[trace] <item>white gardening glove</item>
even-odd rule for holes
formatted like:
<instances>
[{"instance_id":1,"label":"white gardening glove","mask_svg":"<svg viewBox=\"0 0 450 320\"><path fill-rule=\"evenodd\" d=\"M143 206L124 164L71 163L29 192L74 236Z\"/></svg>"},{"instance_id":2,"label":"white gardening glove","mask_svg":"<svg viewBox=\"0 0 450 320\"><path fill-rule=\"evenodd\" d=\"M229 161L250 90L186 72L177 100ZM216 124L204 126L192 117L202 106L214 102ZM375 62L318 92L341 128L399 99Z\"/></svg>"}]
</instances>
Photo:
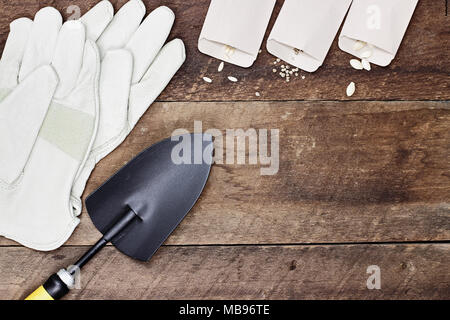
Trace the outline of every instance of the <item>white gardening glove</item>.
<instances>
[{"instance_id":1,"label":"white gardening glove","mask_svg":"<svg viewBox=\"0 0 450 320\"><path fill-rule=\"evenodd\" d=\"M112 5L107 1L102 1L82 18L91 37L99 36L97 43L102 59L100 83L100 114L98 134L90 155L79 177L73 187L72 196L72 203L75 214L79 214L81 210L81 196L84 190L88 179L96 164L122 143L127 136L133 129L140 118L164 89L185 60L185 48L182 40L176 39L163 46L167 39L175 19L174 13L168 7L160 7L155 10L142 22L146 10L141 0L130 0L117 13L104 32L100 35L96 30L101 30L102 26L97 21L104 21L104 17L108 12L112 12Z\"/></svg>"},{"instance_id":2,"label":"white gardening glove","mask_svg":"<svg viewBox=\"0 0 450 320\"><path fill-rule=\"evenodd\" d=\"M54 8L44 8L37 13L33 22L27 19L19 19L11 24L11 30L0 63L0 234L31 248L39 250L52 250L62 245L72 233L79 221L73 213L70 201L71 188L80 168L85 161L92 145L97 130L98 98L98 82L100 70L100 60L98 50L95 43L86 39L84 25L78 21L68 22L62 26L62 17Z\"/></svg>"}]
</instances>

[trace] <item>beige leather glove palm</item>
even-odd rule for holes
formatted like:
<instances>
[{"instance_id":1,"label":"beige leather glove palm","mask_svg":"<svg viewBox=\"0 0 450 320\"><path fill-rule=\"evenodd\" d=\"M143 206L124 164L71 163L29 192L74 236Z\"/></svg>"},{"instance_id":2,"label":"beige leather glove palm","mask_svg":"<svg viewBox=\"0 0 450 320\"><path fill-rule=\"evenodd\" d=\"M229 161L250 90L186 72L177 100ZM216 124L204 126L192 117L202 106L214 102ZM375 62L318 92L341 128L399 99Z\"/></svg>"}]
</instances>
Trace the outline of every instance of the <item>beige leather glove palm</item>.
<instances>
[{"instance_id":1,"label":"beige leather glove palm","mask_svg":"<svg viewBox=\"0 0 450 320\"><path fill-rule=\"evenodd\" d=\"M62 245L72 233L79 221L73 213L70 201L70 192L75 178L86 159L93 142L97 130L98 98L98 81L100 69L99 53L94 42L86 39L83 23L71 21L63 25L61 15L54 8L44 8L37 13L33 22L28 19L20 19L12 23L11 30L0 63L0 86L1 90L0 119L0 234L36 250L52 250Z\"/></svg>"},{"instance_id":2,"label":"beige leather glove palm","mask_svg":"<svg viewBox=\"0 0 450 320\"><path fill-rule=\"evenodd\" d=\"M120 9L106 28L101 34L95 30L100 30L107 16L112 17L112 5L107 1L102 1L82 18L91 37L97 42L102 60L100 83L100 113L98 133L93 148L83 169L72 190L72 203L75 214L79 214L81 210L81 197L88 179L96 164L122 143L127 136L133 129L140 118L164 89L185 60L185 48L182 40L176 39L163 46L167 39L175 19L174 13L168 7L160 7L153 11L142 21L146 12L145 7L141 0L130 0Z\"/></svg>"}]
</instances>

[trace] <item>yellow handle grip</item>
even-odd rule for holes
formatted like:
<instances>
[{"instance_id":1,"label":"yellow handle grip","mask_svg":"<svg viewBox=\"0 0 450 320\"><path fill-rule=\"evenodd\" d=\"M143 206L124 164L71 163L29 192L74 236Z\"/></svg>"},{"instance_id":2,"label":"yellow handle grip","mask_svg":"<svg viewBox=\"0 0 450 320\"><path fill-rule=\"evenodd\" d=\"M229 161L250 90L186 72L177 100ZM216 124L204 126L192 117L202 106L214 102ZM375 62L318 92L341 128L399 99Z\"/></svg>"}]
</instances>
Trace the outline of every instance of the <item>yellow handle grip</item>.
<instances>
[{"instance_id":1,"label":"yellow handle grip","mask_svg":"<svg viewBox=\"0 0 450 320\"><path fill-rule=\"evenodd\" d=\"M70 290L68 286L63 282L58 274L54 274L41 286L28 296L25 300L58 300L67 294Z\"/></svg>"},{"instance_id":2,"label":"yellow handle grip","mask_svg":"<svg viewBox=\"0 0 450 320\"><path fill-rule=\"evenodd\" d=\"M45 290L44 286L41 286L37 289L26 298L25 300L42 300L40 301L49 300L54 300L54 298Z\"/></svg>"}]
</instances>

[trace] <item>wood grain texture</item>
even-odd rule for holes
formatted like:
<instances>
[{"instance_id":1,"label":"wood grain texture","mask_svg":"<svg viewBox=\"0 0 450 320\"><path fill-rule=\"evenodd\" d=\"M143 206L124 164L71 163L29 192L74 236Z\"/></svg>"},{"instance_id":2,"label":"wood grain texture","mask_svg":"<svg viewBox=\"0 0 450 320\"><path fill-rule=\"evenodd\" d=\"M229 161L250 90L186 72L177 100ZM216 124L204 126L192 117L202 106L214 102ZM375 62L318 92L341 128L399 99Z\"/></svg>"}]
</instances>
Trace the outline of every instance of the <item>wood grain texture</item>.
<instances>
[{"instance_id":1,"label":"wood grain texture","mask_svg":"<svg viewBox=\"0 0 450 320\"><path fill-rule=\"evenodd\" d=\"M244 69L226 64L223 73L216 73L219 61L201 54L197 51L197 42L210 0L143 0L149 11L160 5L167 5L175 11L177 19L170 38L179 37L185 41L188 58L181 70L124 143L98 165L89 182L85 194L89 194L118 169L145 148L170 135L178 127L192 131L194 121L203 121L203 129L280 129L280 169L275 176L260 176L260 165L215 165L209 182L198 204L149 263L135 262L108 246L83 272L83 289L74 291L68 298L77 299L425 299L450 299L450 245L425 242L450 242L450 60L448 19L445 15L445 1L421 0L396 58L388 68L374 67L370 73L352 69L349 65L350 56L340 51L335 41L323 66L315 73L296 78L288 84L272 72L274 58L264 49L267 38L282 4L279 0L263 43L263 51L251 69ZM65 247L50 253L39 253L20 247L15 243L0 237L0 299L20 299L59 268L71 263L99 238L99 234L84 211L81 224ZM24 16L32 17L38 9L50 5L62 10L65 18L70 15L69 6L78 4L83 14L99 0L34 0L12 1L0 0L0 49L4 46L11 20ZM366 267L376 264L382 269L382 290L369 291L366 287ZM357 83L357 91L352 98L345 97L345 90L350 80ZM127 0L112 0L115 10L119 9ZM227 80L228 74L237 77L240 81L234 85ZM205 74L214 80L208 85L201 79Z\"/></svg>"},{"instance_id":2,"label":"wood grain texture","mask_svg":"<svg viewBox=\"0 0 450 320\"><path fill-rule=\"evenodd\" d=\"M84 270L81 276L83 289L74 291L66 298L71 299L350 299L450 299L450 275L448 268L450 261L450 245L410 245L318 246L187 247L162 247L150 262L140 263L122 255L113 248L106 248ZM22 299L50 275L82 253L83 248L67 247L52 253L38 253L22 248L3 248L0 262L0 299ZM366 272L369 265L378 265L381 270L381 290L368 290L366 284L369 276Z\"/></svg>"},{"instance_id":3,"label":"wood grain texture","mask_svg":"<svg viewBox=\"0 0 450 320\"><path fill-rule=\"evenodd\" d=\"M450 104L446 102L294 102L213 103L158 103L153 105L123 145L101 162L91 177L85 194L91 193L124 164L148 146L172 134L173 128L185 128L193 132L194 120L203 120L203 130L211 129L265 128L280 130L280 170L275 176L260 176L260 165L214 165L209 181L200 201L170 238L168 244L250 244L370 242L450 240L450 129ZM88 215L84 212L81 225L68 243L74 245L95 243L99 235L91 223ZM10 244L3 238L0 243Z\"/></svg>"},{"instance_id":4,"label":"wood grain texture","mask_svg":"<svg viewBox=\"0 0 450 320\"><path fill-rule=\"evenodd\" d=\"M115 152L99 166L92 176L86 194L92 192L120 166L149 145L171 135L173 128L186 128L192 132L195 120L202 120L204 130L211 129L265 128L280 130L280 170L275 176L260 176L260 165L214 165L209 182L198 204L169 240L169 244L227 244L312 243L450 240L450 107L450 103L424 102L354 102L348 103L332 102L310 103L304 102L270 103L159 103L154 105L122 147ZM92 228L85 213L83 222L87 230L80 229L73 239L73 244L92 242L97 236L89 238Z\"/></svg>"},{"instance_id":5,"label":"wood grain texture","mask_svg":"<svg viewBox=\"0 0 450 320\"><path fill-rule=\"evenodd\" d=\"M166 5L173 9L177 18L171 38L179 37L185 41L188 55L186 63L159 99L163 101L193 101L268 100L348 100L345 94L346 87L353 80L357 85L357 90L351 100L450 100L450 66L450 32L448 26L448 19L445 15L445 1L421 0L418 5L397 57L388 68L374 67L370 73L352 69L348 63L352 56L340 51L336 39L323 66L314 74L301 73L306 79L296 78L288 84L272 72L274 58L265 49L266 40L280 9L282 1L277 1L277 5L263 43L263 51L252 68L248 69L227 65L222 73L216 73L219 61L201 54L197 48L197 43L210 0L187 1L183 0L162 0L154 1L144 0L149 12L160 5ZM24 16L32 17L38 9L47 5L52 5L63 11L65 18L71 15L66 10L71 5L78 5L83 13L93 6L98 0L60 0L56 1L40 0L8 1L4 0L0 2L0 47L2 47L7 36L9 23L12 19ZM239 78L239 83L233 84L226 79L229 74ZM112 1L117 10L128 0ZM212 84L205 83L201 78L206 74L214 80ZM256 90L262 94L260 98L255 97Z\"/></svg>"}]
</instances>

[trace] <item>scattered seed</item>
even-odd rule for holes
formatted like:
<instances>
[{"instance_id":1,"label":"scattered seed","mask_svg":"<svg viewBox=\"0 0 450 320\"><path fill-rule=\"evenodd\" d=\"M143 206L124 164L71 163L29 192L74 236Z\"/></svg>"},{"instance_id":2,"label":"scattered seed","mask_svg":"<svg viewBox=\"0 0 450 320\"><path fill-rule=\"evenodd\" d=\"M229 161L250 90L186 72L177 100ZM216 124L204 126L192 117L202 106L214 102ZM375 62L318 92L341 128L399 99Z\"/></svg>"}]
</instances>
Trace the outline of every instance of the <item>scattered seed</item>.
<instances>
[{"instance_id":1,"label":"scattered seed","mask_svg":"<svg viewBox=\"0 0 450 320\"><path fill-rule=\"evenodd\" d=\"M356 41L353 47L353 48L355 51L359 51L360 50L366 46L366 43L361 41Z\"/></svg>"},{"instance_id":2,"label":"scattered seed","mask_svg":"<svg viewBox=\"0 0 450 320\"><path fill-rule=\"evenodd\" d=\"M370 71L371 71L371 66L370 62L366 59L363 59L362 61L362 65L365 70Z\"/></svg>"},{"instance_id":3,"label":"scattered seed","mask_svg":"<svg viewBox=\"0 0 450 320\"><path fill-rule=\"evenodd\" d=\"M297 73L295 73L295 75L297 78L299 74Z\"/></svg>"},{"instance_id":4,"label":"scattered seed","mask_svg":"<svg viewBox=\"0 0 450 320\"><path fill-rule=\"evenodd\" d=\"M260 93L259 92L255 92L255 96L258 97L260 97Z\"/></svg>"},{"instance_id":5,"label":"scattered seed","mask_svg":"<svg viewBox=\"0 0 450 320\"><path fill-rule=\"evenodd\" d=\"M368 50L363 52L362 51L361 57L365 59L370 58L372 55L372 51Z\"/></svg>"},{"instance_id":6,"label":"scattered seed","mask_svg":"<svg viewBox=\"0 0 450 320\"><path fill-rule=\"evenodd\" d=\"M304 76L302 76L303 81L306 77Z\"/></svg>"},{"instance_id":7,"label":"scattered seed","mask_svg":"<svg viewBox=\"0 0 450 320\"><path fill-rule=\"evenodd\" d=\"M208 83L212 83L212 79L211 79L207 77L203 77L203 80Z\"/></svg>"},{"instance_id":8,"label":"scattered seed","mask_svg":"<svg viewBox=\"0 0 450 320\"><path fill-rule=\"evenodd\" d=\"M281 61L281 59L277 58L276 61L277 63Z\"/></svg>"},{"instance_id":9,"label":"scattered seed","mask_svg":"<svg viewBox=\"0 0 450 320\"><path fill-rule=\"evenodd\" d=\"M284 72L283 74L281 71L280 76L284 78L286 76Z\"/></svg>"},{"instance_id":10,"label":"scattered seed","mask_svg":"<svg viewBox=\"0 0 450 320\"><path fill-rule=\"evenodd\" d=\"M274 68L273 71L273 73L276 73L277 71L278 70Z\"/></svg>"},{"instance_id":11,"label":"scattered seed","mask_svg":"<svg viewBox=\"0 0 450 320\"><path fill-rule=\"evenodd\" d=\"M225 52L226 56L230 58L234 53L235 52L235 48L228 45L226 45L225 48Z\"/></svg>"},{"instance_id":12,"label":"scattered seed","mask_svg":"<svg viewBox=\"0 0 450 320\"><path fill-rule=\"evenodd\" d=\"M219 66L218 68L218 72L219 72L223 71L224 67L224 62L222 61Z\"/></svg>"},{"instance_id":13,"label":"scattered seed","mask_svg":"<svg viewBox=\"0 0 450 320\"><path fill-rule=\"evenodd\" d=\"M362 64L359 60L355 59L351 59L350 62L350 64L354 69L361 70L363 69L363 65Z\"/></svg>"},{"instance_id":14,"label":"scattered seed","mask_svg":"<svg viewBox=\"0 0 450 320\"><path fill-rule=\"evenodd\" d=\"M262 50L259 50L259 53L262 53Z\"/></svg>"},{"instance_id":15,"label":"scattered seed","mask_svg":"<svg viewBox=\"0 0 450 320\"><path fill-rule=\"evenodd\" d=\"M238 79L234 77L230 76L227 78L232 82L238 82Z\"/></svg>"},{"instance_id":16,"label":"scattered seed","mask_svg":"<svg viewBox=\"0 0 450 320\"><path fill-rule=\"evenodd\" d=\"M348 86L346 92L347 96L350 97L354 95L352 94L354 94L356 90L356 86L354 82L351 82Z\"/></svg>"}]
</instances>

